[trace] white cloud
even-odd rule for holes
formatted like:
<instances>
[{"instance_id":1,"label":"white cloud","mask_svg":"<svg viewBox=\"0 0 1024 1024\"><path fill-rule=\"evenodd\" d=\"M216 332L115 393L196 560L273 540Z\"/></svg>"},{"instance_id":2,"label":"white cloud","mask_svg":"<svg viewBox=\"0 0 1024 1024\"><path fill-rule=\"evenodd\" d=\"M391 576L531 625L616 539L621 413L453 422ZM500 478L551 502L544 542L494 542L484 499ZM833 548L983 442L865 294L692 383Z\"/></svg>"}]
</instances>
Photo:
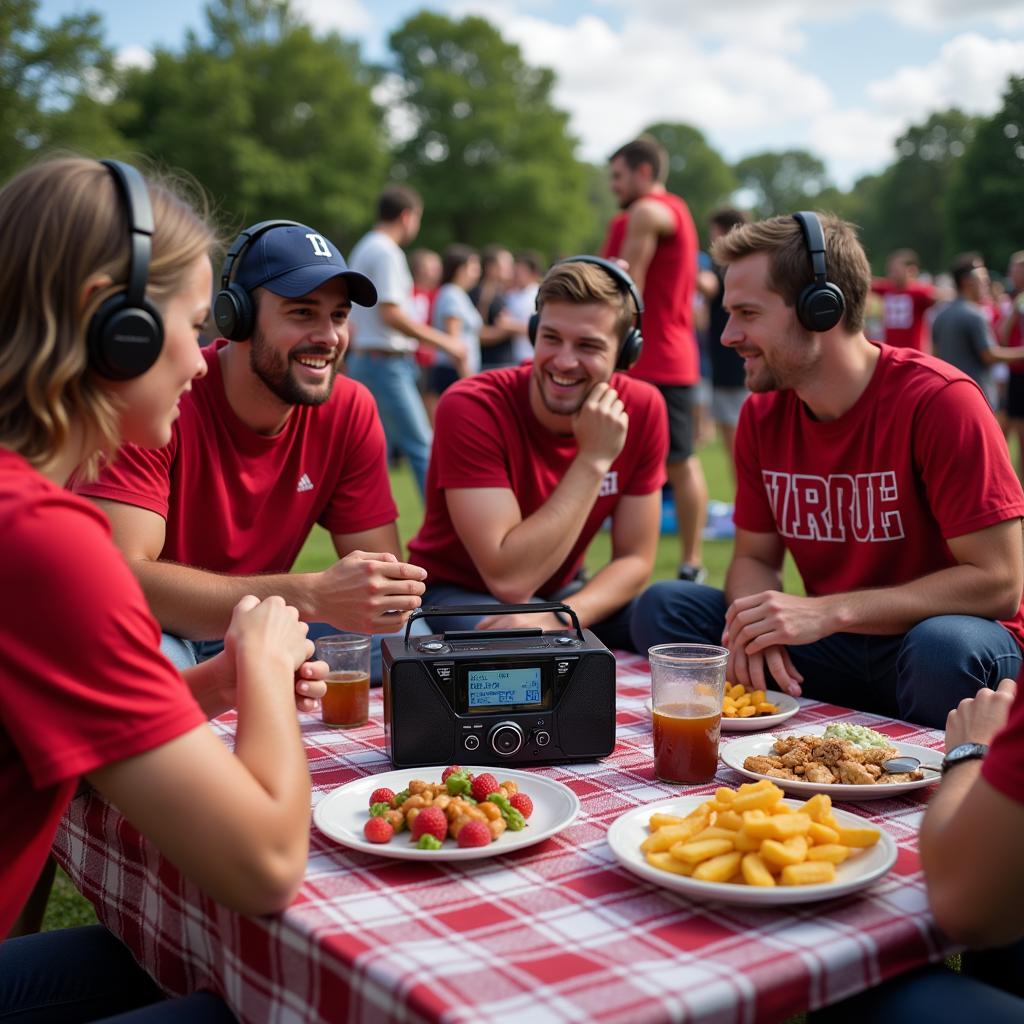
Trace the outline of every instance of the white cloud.
<instances>
[{"instance_id":1,"label":"white cloud","mask_svg":"<svg viewBox=\"0 0 1024 1024\"><path fill-rule=\"evenodd\" d=\"M869 83L865 91L883 112L903 118L908 124L932 112L956 106L969 113L990 115L1000 107L1008 76L1024 69L1024 41L988 39L972 31L956 37L942 47L937 58L927 65L900 69L888 78Z\"/></svg>"},{"instance_id":2,"label":"white cloud","mask_svg":"<svg viewBox=\"0 0 1024 1024\"><path fill-rule=\"evenodd\" d=\"M119 50L115 57L115 63L120 68L136 67L146 69L151 67L154 59L151 50L139 45L130 45Z\"/></svg>"},{"instance_id":3,"label":"white cloud","mask_svg":"<svg viewBox=\"0 0 1024 1024\"><path fill-rule=\"evenodd\" d=\"M367 32L373 27L374 19L365 5L359 0L295 0L293 7L317 29L325 31L336 31L350 38L356 35Z\"/></svg>"}]
</instances>

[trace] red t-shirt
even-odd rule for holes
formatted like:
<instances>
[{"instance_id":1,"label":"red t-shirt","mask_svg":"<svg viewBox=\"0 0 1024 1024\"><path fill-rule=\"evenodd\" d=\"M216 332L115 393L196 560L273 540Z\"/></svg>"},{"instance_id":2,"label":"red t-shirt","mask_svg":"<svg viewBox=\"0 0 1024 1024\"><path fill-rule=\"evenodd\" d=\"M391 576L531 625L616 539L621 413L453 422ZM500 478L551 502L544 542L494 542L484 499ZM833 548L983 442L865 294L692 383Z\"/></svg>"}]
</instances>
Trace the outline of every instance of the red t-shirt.
<instances>
[{"instance_id":1,"label":"red t-shirt","mask_svg":"<svg viewBox=\"0 0 1024 1024\"><path fill-rule=\"evenodd\" d=\"M425 520L418 534L409 542L410 560L428 571L428 582L449 582L481 593L488 589L452 525L444 492L446 488L508 488L515 494L524 519L533 514L550 496L579 452L575 437L555 434L540 424L529 406L530 363L518 367L492 370L458 382L446 390L437 408L434 442L427 478ZM581 569L586 548L606 517L613 513L622 495L644 495L659 490L664 483L668 441L667 415L661 394L646 384L616 373L611 380L630 419L625 446L611 467L575 545L559 569L537 591L542 596L552 594L568 584Z\"/></svg>"},{"instance_id":2,"label":"red t-shirt","mask_svg":"<svg viewBox=\"0 0 1024 1024\"><path fill-rule=\"evenodd\" d=\"M946 541L1024 515L1024 494L1009 461L1006 444L982 391L965 374L946 363L912 350L883 346L872 380L852 408L835 421L817 422L792 390L751 395L741 410L735 448L737 467L736 525L748 531L779 534L795 561L809 595L821 595L902 584L956 564ZM1024 647L1024 617L1021 610L1005 626Z\"/></svg>"},{"instance_id":3,"label":"red t-shirt","mask_svg":"<svg viewBox=\"0 0 1024 1024\"><path fill-rule=\"evenodd\" d=\"M994 737L988 753L982 763L982 774L986 781L1006 797L1020 804L1024 804L1024 671L1018 679L1018 690L1006 726Z\"/></svg>"},{"instance_id":4,"label":"red t-shirt","mask_svg":"<svg viewBox=\"0 0 1024 1024\"><path fill-rule=\"evenodd\" d=\"M693 326L693 308L697 275L698 237L692 217L685 202L679 197L667 192L652 192L643 197L661 202L669 208L676 226L675 235L660 238L647 271L643 295L645 309L642 318L643 352L630 374L643 380L666 385L695 385L700 379L699 354ZM620 256L626 233L628 211L624 211L612 219L600 254L609 259Z\"/></svg>"},{"instance_id":5,"label":"red t-shirt","mask_svg":"<svg viewBox=\"0 0 1024 1024\"><path fill-rule=\"evenodd\" d=\"M1021 347L1024 343L1024 316L1018 316L1005 343L1006 347ZM998 330L1003 320L1007 317L1013 315L1013 303L1019 299L1021 293L1016 293L1010 296L1009 304L1005 310L1001 310L996 306L996 315L993 325L994 330ZM1008 363L1010 374L1024 374L1024 361L1018 361Z\"/></svg>"},{"instance_id":6,"label":"red t-shirt","mask_svg":"<svg viewBox=\"0 0 1024 1024\"><path fill-rule=\"evenodd\" d=\"M289 571L315 522L334 534L356 533L392 522L398 517L388 480L384 437L374 400L362 384L338 375L330 399L321 406L295 406L284 428L274 436L260 435L239 420L227 400L217 350L221 342L204 350L210 372L181 398L181 411L168 446L154 450L127 445L95 483L75 482L75 492L149 509L166 519L166 539L160 558L212 571L242 575Z\"/></svg>"},{"instance_id":7,"label":"red t-shirt","mask_svg":"<svg viewBox=\"0 0 1024 1024\"><path fill-rule=\"evenodd\" d=\"M412 313L413 319L422 324L431 324L434 304L439 288L425 289L414 284L412 296ZM415 359L418 365L426 367L433 365L436 361L437 350L432 346L419 343L415 353Z\"/></svg>"},{"instance_id":8,"label":"red t-shirt","mask_svg":"<svg viewBox=\"0 0 1024 1024\"><path fill-rule=\"evenodd\" d=\"M924 352L925 344L925 312L935 301L934 290L931 286L916 282L910 282L902 287L897 287L886 279L877 279L872 282L872 291L883 297L883 322L885 343L897 347L907 347Z\"/></svg>"},{"instance_id":9,"label":"red t-shirt","mask_svg":"<svg viewBox=\"0 0 1024 1024\"><path fill-rule=\"evenodd\" d=\"M103 766L153 749L200 725L206 719L179 674L159 652L160 633L139 586L113 542L106 518L90 503L56 487L20 457L0 447L0 593L4 596L0 628L0 804L4 825L0 832L0 938L6 935L38 877L59 822L81 776Z\"/></svg>"}]
</instances>

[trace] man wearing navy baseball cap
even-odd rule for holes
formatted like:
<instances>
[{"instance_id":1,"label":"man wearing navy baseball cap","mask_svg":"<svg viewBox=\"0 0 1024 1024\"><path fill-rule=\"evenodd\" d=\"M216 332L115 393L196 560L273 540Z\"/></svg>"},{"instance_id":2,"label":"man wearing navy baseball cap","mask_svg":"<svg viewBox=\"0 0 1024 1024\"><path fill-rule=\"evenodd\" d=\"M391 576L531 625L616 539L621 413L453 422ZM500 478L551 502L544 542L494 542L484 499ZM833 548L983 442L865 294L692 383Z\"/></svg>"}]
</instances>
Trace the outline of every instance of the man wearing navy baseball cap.
<instances>
[{"instance_id":1,"label":"man wearing navy baseball cap","mask_svg":"<svg viewBox=\"0 0 1024 1024\"><path fill-rule=\"evenodd\" d=\"M96 500L108 515L117 542L138 577L164 633L163 650L181 668L206 659L219 650L234 605L245 595L280 595L311 624L311 635L342 631L381 634L400 630L424 590L425 571L402 561L387 467L384 435L373 398L364 386L337 372L348 343L348 318L353 303L370 308L378 299L371 279L349 268L337 247L315 229L288 221L265 221L244 230L227 251L213 313L221 337L204 350L208 370L183 397L170 444L157 451L126 446L95 482L79 481L75 489ZM339 558L323 572L289 572L315 523L329 531Z\"/></svg>"}]
</instances>

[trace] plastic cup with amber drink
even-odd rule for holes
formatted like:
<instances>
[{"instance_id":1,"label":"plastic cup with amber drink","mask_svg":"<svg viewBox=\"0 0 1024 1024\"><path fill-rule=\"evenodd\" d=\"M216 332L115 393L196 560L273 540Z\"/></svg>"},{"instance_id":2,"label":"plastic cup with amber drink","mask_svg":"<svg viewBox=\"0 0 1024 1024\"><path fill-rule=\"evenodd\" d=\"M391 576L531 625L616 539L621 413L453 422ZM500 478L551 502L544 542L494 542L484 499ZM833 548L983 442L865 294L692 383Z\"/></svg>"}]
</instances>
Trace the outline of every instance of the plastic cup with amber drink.
<instances>
[{"instance_id":1,"label":"plastic cup with amber drink","mask_svg":"<svg viewBox=\"0 0 1024 1024\"><path fill-rule=\"evenodd\" d=\"M326 726L341 728L351 728L365 724L368 718L370 662L370 637L356 634L336 634L322 637L315 641L316 657L328 664L328 673L326 677L327 690L322 700L322 720Z\"/></svg>"},{"instance_id":2,"label":"plastic cup with amber drink","mask_svg":"<svg viewBox=\"0 0 1024 1024\"><path fill-rule=\"evenodd\" d=\"M649 648L652 689L654 767L656 777L663 782L690 785L706 783L713 779L717 768L721 721L728 652L724 647L695 644L663 644Z\"/></svg>"}]
</instances>

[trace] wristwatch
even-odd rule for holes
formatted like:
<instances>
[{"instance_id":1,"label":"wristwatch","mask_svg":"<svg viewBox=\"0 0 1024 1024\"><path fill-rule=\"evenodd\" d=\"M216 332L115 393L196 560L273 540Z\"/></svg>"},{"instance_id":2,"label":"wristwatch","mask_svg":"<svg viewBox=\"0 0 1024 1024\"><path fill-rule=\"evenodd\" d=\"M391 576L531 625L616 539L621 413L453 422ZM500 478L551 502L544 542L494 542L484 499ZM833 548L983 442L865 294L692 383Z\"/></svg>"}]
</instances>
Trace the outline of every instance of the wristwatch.
<instances>
[{"instance_id":1,"label":"wristwatch","mask_svg":"<svg viewBox=\"0 0 1024 1024\"><path fill-rule=\"evenodd\" d=\"M951 768L966 761L983 758L988 752L988 745L978 743L968 742L956 746L945 755L942 762L942 773L944 774Z\"/></svg>"}]
</instances>

